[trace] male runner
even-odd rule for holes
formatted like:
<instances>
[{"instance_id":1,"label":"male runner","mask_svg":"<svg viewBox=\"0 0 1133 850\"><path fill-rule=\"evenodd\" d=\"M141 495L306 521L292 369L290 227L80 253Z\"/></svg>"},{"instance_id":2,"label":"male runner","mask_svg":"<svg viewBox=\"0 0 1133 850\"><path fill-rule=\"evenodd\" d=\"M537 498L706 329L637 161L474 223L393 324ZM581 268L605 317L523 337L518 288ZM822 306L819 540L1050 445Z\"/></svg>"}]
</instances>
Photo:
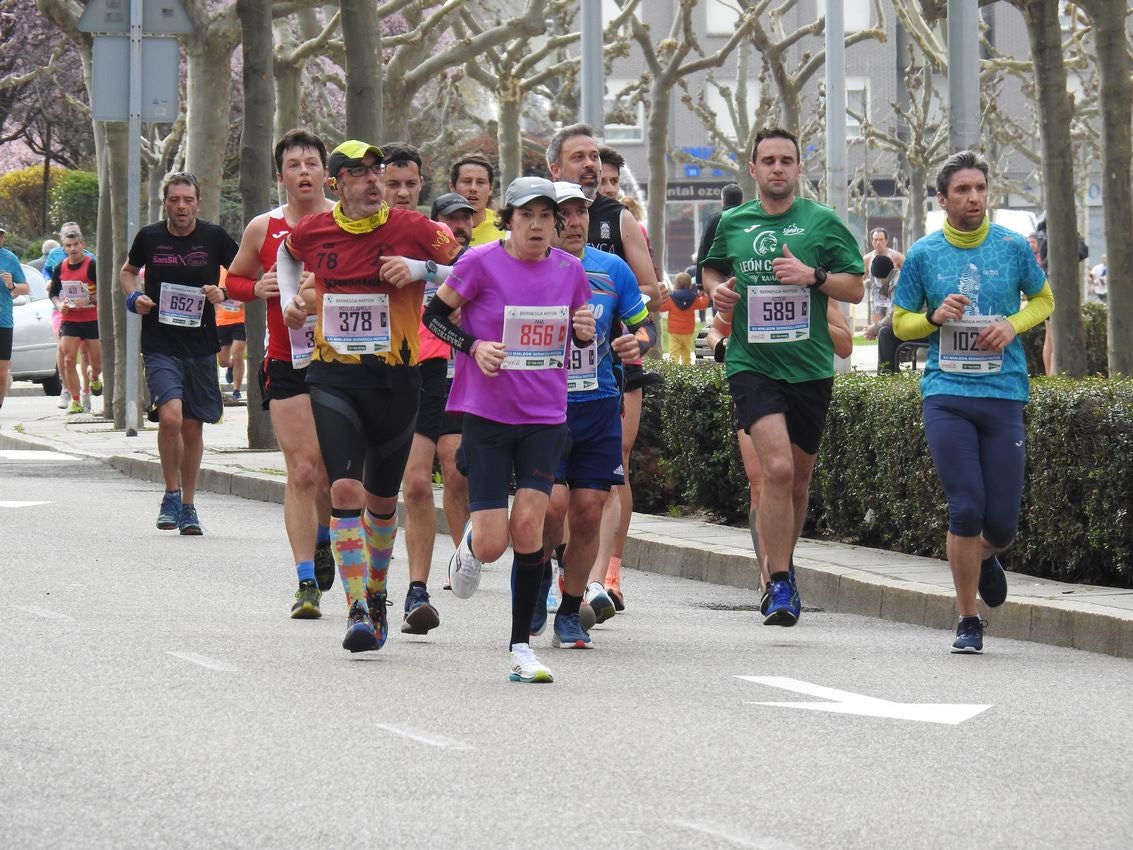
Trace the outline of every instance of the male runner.
<instances>
[{"instance_id":1,"label":"male runner","mask_svg":"<svg viewBox=\"0 0 1133 850\"><path fill-rule=\"evenodd\" d=\"M770 579L770 601L763 619L766 625L793 626L800 618L801 600L790 569L792 553L805 521L810 481L832 392L834 348L826 319L828 299L856 302L863 298L863 265L853 235L830 208L794 195L803 172L797 138L782 128L764 128L757 133L748 169L758 186L760 198L730 210L721 220L701 273L718 310L735 312L725 363L739 428L750 433L764 478L756 520L758 540L763 547Z\"/></svg>"},{"instance_id":2,"label":"male runner","mask_svg":"<svg viewBox=\"0 0 1133 850\"><path fill-rule=\"evenodd\" d=\"M10 363L12 350L14 325L13 301L16 297L29 293L29 287L18 257L9 249L3 246L3 238L0 238L0 284L4 287L0 291L0 406L1 408L10 384ZM4 228L0 226L0 237L7 236Z\"/></svg>"},{"instance_id":3,"label":"male runner","mask_svg":"<svg viewBox=\"0 0 1133 850\"><path fill-rule=\"evenodd\" d=\"M97 302L97 272L95 259L85 253L85 243L79 231L69 231L63 234L64 261L57 264L53 269L49 294L62 318L59 330L60 346L64 367L61 374L72 399L67 414L90 412L89 390L86 396L80 391L81 381L77 361L79 350L82 344L86 361L83 370L90 369L89 380L92 386L96 381L101 390L101 354Z\"/></svg>"},{"instance_id":4,"label":"male runner","mask_svg":"<svg viewBox=\"0 0 1133 850\"><path fill-rule=\"evenodd\" d=\"M506 231L497 226L497 217L489 207L494 183L494 169L486 158L477 154L469 154L457 161L451 168L449 186L450 191L461 195L474 209L471 245L476 246L493 242L506 237Z\"/></svg>"},{"instance_id":5,"label":"male runner","mask_svg":"<svg viewBox=\"0 0 1133 850\"><path fill-rule=\"evenodd\" d=\"M228 296L218 285L221 267L230 267L239 247L220 226L198 219L200 197L197 177L184 171L166 175L162 188L166 220L139 229L120 274L127 309L142 316L141 347L147 384L159 423L158 445L165 490L156 525L160 529L178 529L183 536L204 534L193 504L203 450L203 422L217 423L223 410L215 359L219 346L215 322L215 306ZM139 270L146 268L144 290L138 290Z\"/></svg>"},{"instance_id":6,"label":"male runner","mask_svg":"<svg viewBox=\"0 0 1133 850\"><path fill-rule=\"evenodd\" d=\"M965 150L949 157L936 178L938 200L947 217L943 229L916 242L908 252L894 299L893 330L900 339L913 339L931 334L928 358L921 382L925 435L949 505L947 555L955 586L959 619L952 647L954 653L982 653L985 622L978 616L977 593L990 608L1002 604L1007 595L1007 579L997 557L1012 541L1017 530L1025 468L1024 408L1029 396L1029 380L1022 342L1016 337L1042 321L1054 310L1054 300L1044 275L1024 237L986 218L988 164L980 154ZM1027 306L1020 308L1020 294L1028 296Z\"/></svg>"},{"instance_id":7,"label":"male runner","mask_svg":"<svg viewBox=\"0 0 1133 850\"><path fill-rule=\"evenodd\" d=\"M276 259L281 297L288 299L284 317L289 327L299 327L306 321L308 292L316 314L315 347L307 377L318 440L331 486L331 539L335 560L346 593L349 615L343 647L353 652L381 649L387 637L386 578L397 527L397 497L411 445L420 395L418 326L424 291L424 280L413 280L401 264L387 263L388 256L422 257L447 266L461 250L449 230L418 213L388 206L383 199L381 149L361 141L347 140L331 152L328 184L340 199L331 211L304 218L287 238ZM311 269L314 276L297 295L302 263Z\"/></svg>"},{"instance_id":8,"label":"male runner","mask_svg":"<svg viewBox=\"0 0 1133 850\"><path fill-rule=\"evenodd\" d=\"M268 339L265 358L257 371L264 409L268 410L285 462L287 474L284 496L284 522L299 582L290 616L296 619L321 618L321 593L332 586L336 567L330 544L330 501L329 484L318 445L305 375L313 346L314 321L293 332L283 323L276 260L280 245L295 226L307 216L330 211L335 205L324 196L327 154L323 139L305 129L293 129L284 134L274 148L276 178L286 201L280 207L254 217L248 224L226 282L232 298L241 301L265 298Z\"/></svg>"}]
</instances>

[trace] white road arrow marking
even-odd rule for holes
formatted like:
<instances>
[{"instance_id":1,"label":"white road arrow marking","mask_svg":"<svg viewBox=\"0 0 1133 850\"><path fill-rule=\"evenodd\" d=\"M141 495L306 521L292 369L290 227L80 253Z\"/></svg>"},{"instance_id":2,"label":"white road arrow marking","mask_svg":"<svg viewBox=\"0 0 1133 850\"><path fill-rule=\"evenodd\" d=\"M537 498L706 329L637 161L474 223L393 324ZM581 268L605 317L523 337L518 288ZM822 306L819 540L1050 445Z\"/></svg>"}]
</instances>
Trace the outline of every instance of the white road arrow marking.
<instances>
[{"instance_id":1,"label":"white road arrow marking","mask_svg":"<svg viewBox=\"0 0 1133 850\"><path fill-rule=\"evenodd\" d=\"M57 612L33 606L15 605L14 608L45 619L61 620L74 622L74 618L62 613Z\"/></svg>"},{"instance_id":2,"label":"white road arrow marking","mask_svg":"<svg viewBox=\"0 0 1133 850\"><path fill-rule=\"evenodd\" d=\"M398 724L376 723L377 727L394 734L399 735L429 746L458 750L470 750L475 749L471 745L445 736Z\"/></svg>"},{"instance_id":3,"label":"white road arrow marking","mask_svg":"<svg viewBox=\"0 0 1133 850\"><path fill-rule=\"evenodd\" d=\"M76 456L48 450L0 450L0 458L8 460L59 461L65 460L69 461L78 460Z\"/></svg>"},{"instance_id":4,"label":"white road arrow marking","mask_svg":"<svg viewBox=\"0 0 1133 850\"><path fill-rule=\"evenodd\" d=\"M19 508L37 506L49 504L51 502L43 501L12 501L0 500L0 508Z\"/></svg>"},{"instance_id":5,"label":"white road arrow marking","mask_svg":"<svg viewBox=\"0 0 1133 850\"><path fill-rule=\"evenodd\" d=\"M192 652L185 652L167 651L168 655L209 669L227 672L237 672L238 668L225 662Z\"/></svg>"},{"instance_id":6,"label":"white road arrow marking","mask_svg":"<svg viewBox=\"0 0 1133 850\"><path fill-rule=\"evenodd\" d=\"M957 725L987 710L992 705L955 704L899 703L826 687L786 677L735 676L742 680L829 700L833 702L757 702L749 704L787 707L818 711L953 725Z\"/></svg>"}]
</instances>

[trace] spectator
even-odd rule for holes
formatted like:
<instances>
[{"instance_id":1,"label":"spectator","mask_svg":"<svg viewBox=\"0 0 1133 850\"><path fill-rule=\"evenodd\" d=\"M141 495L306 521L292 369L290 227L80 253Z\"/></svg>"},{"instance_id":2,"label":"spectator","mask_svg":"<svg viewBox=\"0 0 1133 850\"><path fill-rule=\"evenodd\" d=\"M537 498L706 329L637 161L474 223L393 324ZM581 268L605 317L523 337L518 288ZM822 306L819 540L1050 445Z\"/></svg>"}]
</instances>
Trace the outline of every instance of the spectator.
<instances>
[{"instance_id":1,"label":"spectator","mask_svg":"<svg viewBox=\"0 0 1133 850\"><path fill-rule=\"evenodd\" d=\"M48 239L43 242L41 248L41 256L29 262L28 265L42 272L45 263L52 250L61 247L59 242L53 239Z\"/></svg>"},{"instance_id":2,"label":"spectator","mask_svg":"<svg viewBox=\"0 0 1133 850\"><path fill-rule=\"evenodd\" d=\"M680 272L674 276L674 288L660 309L668 314L668 351L671 361L689 365L695 360L693 354L695 331L696 311L706 308L708 301L707 295L702 292L698 294L692 283L691 277L686 272Z\"/></svg>"}]
</instances>

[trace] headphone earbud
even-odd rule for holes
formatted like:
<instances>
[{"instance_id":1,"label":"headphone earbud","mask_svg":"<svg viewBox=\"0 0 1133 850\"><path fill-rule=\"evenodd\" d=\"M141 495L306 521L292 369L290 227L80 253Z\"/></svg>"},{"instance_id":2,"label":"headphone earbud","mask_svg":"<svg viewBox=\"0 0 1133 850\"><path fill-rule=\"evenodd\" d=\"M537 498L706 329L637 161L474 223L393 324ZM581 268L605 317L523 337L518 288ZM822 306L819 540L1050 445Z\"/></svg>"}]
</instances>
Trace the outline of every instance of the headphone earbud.
<instances>
[{"instance_id":1,"label":"headphone earbud","mask_svg":"<svg viewBox=\"0 0 1133 850\"><path fill-rule=\"evenodd\" d=\"M328 177L328 183L329 187L333 190L337 189L337 181L335 177Z\"/></svg>"}]
</instances>

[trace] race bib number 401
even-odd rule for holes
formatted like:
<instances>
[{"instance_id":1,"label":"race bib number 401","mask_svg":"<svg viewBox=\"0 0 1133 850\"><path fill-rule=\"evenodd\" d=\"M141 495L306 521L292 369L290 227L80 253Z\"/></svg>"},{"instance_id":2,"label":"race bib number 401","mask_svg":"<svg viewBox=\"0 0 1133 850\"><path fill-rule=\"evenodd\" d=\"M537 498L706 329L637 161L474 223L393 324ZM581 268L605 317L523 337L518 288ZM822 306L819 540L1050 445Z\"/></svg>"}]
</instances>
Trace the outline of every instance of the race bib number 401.
<instances>
[{"instance_id":1,"label":"race bib number 401","mask_svg":"<svg viewBox=\"0 0 1133 850\"><path fill-rule=\"evenodd\" d=\"M978 347L977 338L984 329L1000 321L1001 317L993 316L967 316L947 323L940 329L939 366L945 372L981 375L999 373L1002 369L1002 352L985 350Z\"/></svg>"},{"instance_id":2,"label":"race bib number 401","mask_svg":"<svg viewBox=\"0 0 1133 850\"><path fill-rule=\"evenodd\" d=\"M565 355L568 332L569 306L537 307L508 307L504 310L504 328L502 341L506 352L501 368L516 370L535 370L561 368L565 365Z\"/></svg>"},{"instance_id":3,"label":"race bib number 401","mask_svg":"<svg viewBox=\"0 0 1133 850\"><path fill-rule=\"evenodd\" d=\"M375 354L391 351L391 336L388 294L375 293L357 294L325 294L323 298L322 333L324 340L338 353L348 355Z\"/></svg>"},{"instance_id":4,"label":"race bib number 401","mask_svg":"<svg viewBox=\"0 0 1133 850\"><path fill-rule=\"evenodd\" d=\"M748 323L747 340L751 343L778 343L809 339L810 317L810 288L790 285L773 286L751 286L747 287Z\"/></svg>"},{"instance_id":5,"label":"race bib number 401","mask_svg":"<svg viewBox=\"0 0 1133 850\"><path fill-rule=\"evenodd\" d=\"M161 282L158 321L163 324L185 327L201 327L205 297L200 287Z\"/></svg>"}]
</instances>

